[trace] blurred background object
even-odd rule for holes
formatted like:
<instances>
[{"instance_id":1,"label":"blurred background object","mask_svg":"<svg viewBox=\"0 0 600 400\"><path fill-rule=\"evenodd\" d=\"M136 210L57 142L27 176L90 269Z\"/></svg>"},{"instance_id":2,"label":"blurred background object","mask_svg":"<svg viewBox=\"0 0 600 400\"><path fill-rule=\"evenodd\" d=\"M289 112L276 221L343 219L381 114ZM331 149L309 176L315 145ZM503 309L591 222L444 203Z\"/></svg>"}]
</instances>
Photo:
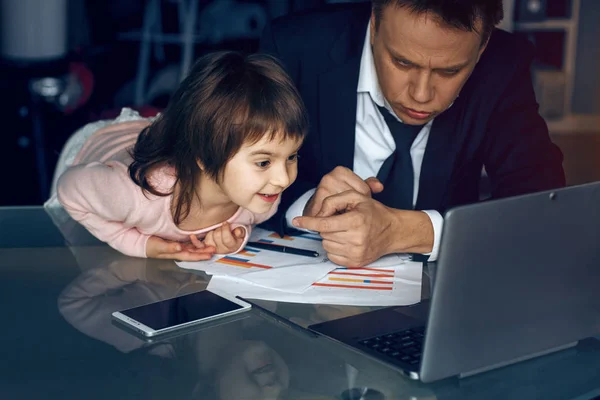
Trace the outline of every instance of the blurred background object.
<instances>
[{"instance_id":1,"label":"blurred background object","mask_svg":"<svg viewBox=\"0 0 600 400\"><path fill-rule=\"evenodd\" d=\"M0 205L40 204L47 199L50 180L62 146L70 135L88 122L116 117L124 106L132 107L145 116L155 115L166 105L170 96L195 59L206 52L224 49L256 52L263 27L272 18L290 13L313 9L330 3L359 2L368 0L19 0L0 0L0 118L5 124L0 140L0 167L5 173L3 187L0 191ZM569 184L581 183L600 179L600 62L600 50L595 44L600 37L600 0L504 0L505 18L500 26L530 40L535 48L535 61L532 72L541 113L548 122L553 139L565 152L565 167Z\"/></svg>"}]
</instances>

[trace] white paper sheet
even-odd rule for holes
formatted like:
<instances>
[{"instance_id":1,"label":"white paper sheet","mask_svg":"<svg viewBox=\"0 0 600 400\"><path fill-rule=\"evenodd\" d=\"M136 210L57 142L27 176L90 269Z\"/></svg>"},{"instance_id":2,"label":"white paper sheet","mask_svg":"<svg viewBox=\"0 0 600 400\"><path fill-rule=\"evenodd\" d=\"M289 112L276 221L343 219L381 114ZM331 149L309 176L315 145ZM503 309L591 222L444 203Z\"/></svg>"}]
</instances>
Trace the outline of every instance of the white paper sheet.
<instances>
[{"instance_id":1,"label":"white paper sheet","mask_svg":"<svg viewBox=\"0 0 600 400\"><path fill-rule=\"evenodd\" d=\"M302 292L338 266L328 261L318 235L309 233L291 237L287 236L283 238L276 234L263 229L255 228L249 241L257 241L294 247L318 252L320 257L310 257L281 253L254 248L250 245L246 246L243 251L233 255L220 257L214 260L194 262L176 262L179 267L187 269L201 270L211 275L239 276L248 281L264 286L280 290Z\"/></svg>"},{"instance_id":2,"label":"white paper sheet","mask_svg":"<svg viewBox=\"0 0 600 400\"><path fill-rule=\"evenodd\" d=\"M333 270L302 293L283 291L258 285L243 279L239 276L213 276L207 288L221 291L251 299L257 299L286 302L320 304L348 305L361 306L383 306L406 305L417 303L421 298L422 263L399 260L401 264L394 267L370 267L358 269L349 269L341 268Z\"/></svg>"},{"instance_id":3,"label":"white paper sheet","mask_svg":"<svg viewBox=\"0 0 600 400\"><path fill-rule=\"evenodd\" d=\"M320 257L316 258L281 253L258 249L247 246L243 251L232 256L221 257L215 260L196 262L176 262L181 268L201 270L213 275L209 284L209 288L248 298L290 302L367 306L408 305L420 301L421 291L422 264L410 261L409 256L402 254L394 254L383 257L365 268L357 269L342 268L326 259L319 235L311 234L281 238L275 233L255 228L249 241L265 241L319 252Z\"/></svg>"}]
</instances>

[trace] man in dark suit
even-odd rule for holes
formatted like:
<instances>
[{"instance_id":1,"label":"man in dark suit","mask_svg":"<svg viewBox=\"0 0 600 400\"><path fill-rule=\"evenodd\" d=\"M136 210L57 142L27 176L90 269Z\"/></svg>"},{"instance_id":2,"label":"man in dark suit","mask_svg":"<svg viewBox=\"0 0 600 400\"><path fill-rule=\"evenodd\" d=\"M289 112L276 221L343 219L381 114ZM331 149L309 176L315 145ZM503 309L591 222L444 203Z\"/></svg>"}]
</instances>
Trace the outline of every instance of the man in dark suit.
<instances>
[{"instance_id":1,"label":"man in dark suit","mask_svg":"<svg viewBox=\"0 0 600 400\"><path fill-rule=\"evenodd\" d=\"M530 73L532 47L511 34L494 28L502 18L502 0L372 0L371 3L337 6L315 13L279 18L266 28L260 48L280 58L297 85L310 115L311 129L301 153L298 182L285 192L278 215L273 220L280 228L293 226L320 232L329 258L336 263L351 267L362 266L386 254L401 252L421 253L436 259L443 225L442 213L455 206L479 201L481 171L484 166L490 181L493 199L565 186L561 152L550 140L546 124L539 114Z\"/></svg>"}]
</instances>

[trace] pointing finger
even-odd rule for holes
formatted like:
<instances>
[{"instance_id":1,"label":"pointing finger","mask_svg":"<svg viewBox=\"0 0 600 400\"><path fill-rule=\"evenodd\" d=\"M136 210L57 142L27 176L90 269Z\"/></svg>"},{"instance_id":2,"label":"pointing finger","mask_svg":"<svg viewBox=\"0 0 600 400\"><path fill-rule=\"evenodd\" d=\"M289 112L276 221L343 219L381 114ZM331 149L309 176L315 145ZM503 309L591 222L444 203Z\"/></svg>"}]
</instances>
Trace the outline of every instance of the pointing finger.
<instances>
[{"instance_id":1,"label":"pointing finger","mask_svg":"<svg viewBox=\"0 0 600 400\"><path fill-rule=\"evenodd\" d=\"M352 217L347 214L340 214L326 217L315 217L303 216L294 218L293 222L294 226L319 232L325 232L329 233L346 231L351 228Z\"/></svg>"}]
</instances>

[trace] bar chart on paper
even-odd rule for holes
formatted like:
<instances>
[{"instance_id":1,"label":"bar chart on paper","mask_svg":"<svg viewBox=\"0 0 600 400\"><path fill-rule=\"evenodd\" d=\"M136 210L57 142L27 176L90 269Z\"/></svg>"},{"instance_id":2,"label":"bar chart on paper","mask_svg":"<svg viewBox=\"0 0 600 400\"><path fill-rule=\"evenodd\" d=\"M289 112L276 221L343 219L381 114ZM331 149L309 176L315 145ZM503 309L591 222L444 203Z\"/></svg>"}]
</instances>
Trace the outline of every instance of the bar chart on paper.
<instances>
[{"instance_id":1,"label":"bar chart on paper","mask_svg":"<svg viewBox=\"0 0 600 400\"><path fill-rule=\"evenodd\" d=\"M316 234L304 233L297 236L284 236L280 238L279 234L256 228L252 233L250 241L254 241L269 244L294 247L318 252L321 256L317 258L308 257L291 254L285 254L257 248L247 245L240 251L235 254L218 257L210 261L194 262L176 262L181 268L202 270L211 275L238 275L256 271L263 271L275 268L326 262L326 257L321 242L321 238Z\"/></svg>"},{"instance_id":2,"label":"bar chart on paper","mask_svg":"<svg viewBox=\"0 0 600 400\"><path fill-rule=\"evenodd\" d=\"M254 299L299 303L368 306L389 306L414 304L421 299L421 290L422 264L405 259L394 255L386 256L386 263L396 262L396 266L380 266L355 269L338 268L328 272L321 278L309 285L307 289L301 292L285 291L254 284L236 276L214 276L209 284L209 289L219 290Z\"/></svg>"},{"instance_id":3,"label":"bar chart on paper","mask_svg":"<svg viewBox=\"0 0 600 400\"><path fill-rule=\"evenodd\" d=\"M280 237L275 233L256 228L252 233L250 241L293 247L317 252L321 255L315 258L261 249L247 245L240 251L235 254L218 257L212 260L192 263L176 262L181 268L202 270L212 276L208 288L249 298L298 303L361 305L369 306L406 305L420 301L422 268L421 263L411 261L406 254L393 254L385 256L365 267L359 268L343 268L328 260L319 235L306 233L295 236Z\"/></svg>"},{"instance_id":4,"label":"bar chart on paper","mask_svg":"<svg viewBox=\"0 0 600 400\"><path fill-rule=\"evenodd\" d=\"M371 291L392 291L394 283L395 273L394 269L368 268L351 269L343 268L339 268L329 273L318 282L314 283L312 287L325 288L348 289Z\"/></svg>"}]
</instances>

